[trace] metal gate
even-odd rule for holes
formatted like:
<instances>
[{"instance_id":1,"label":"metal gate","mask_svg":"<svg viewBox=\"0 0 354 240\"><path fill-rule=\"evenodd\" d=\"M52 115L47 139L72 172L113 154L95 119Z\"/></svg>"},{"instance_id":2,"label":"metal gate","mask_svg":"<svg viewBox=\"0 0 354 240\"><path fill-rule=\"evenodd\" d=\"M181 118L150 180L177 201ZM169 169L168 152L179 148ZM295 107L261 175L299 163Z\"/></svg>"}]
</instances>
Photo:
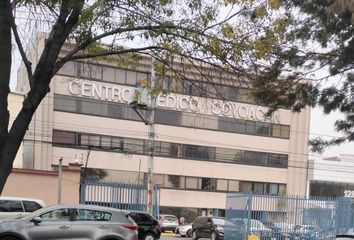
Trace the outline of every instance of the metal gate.
<instances>
[{"instance_id":1,"label":"metal gate","mask_svg":"<svg viewBox=\"0 0 354 240\"><path fill-rule=\"evenodd\" d=\"M303 196L285 195L262 195L250 193L228 193L227 197L225 217L230 223L228 227L225 225L224 240L245 239L250 235L257 235L262 239L307 239L312 240L325 238L326 239L334 239L335 235L346 233L353 230L354 207L353 200L348 198L332 198L314 197L308 198Z\"/></svg>"},{"instance_id":2,"label":"metal gate","mask_svg":"<svg viewBox=\"0 0 354 240\"><path fill-rule=\"evenodd\" d=\"M122 183L102 182L97 182L87 181L82 183L80 187L80 204L91 204L129 210L133 210L146 211L147 207L147 185L141 184ZM157 218L159 213L159 186L155 184L153 194L153 216Z\"/></svg>"}]
</instances>

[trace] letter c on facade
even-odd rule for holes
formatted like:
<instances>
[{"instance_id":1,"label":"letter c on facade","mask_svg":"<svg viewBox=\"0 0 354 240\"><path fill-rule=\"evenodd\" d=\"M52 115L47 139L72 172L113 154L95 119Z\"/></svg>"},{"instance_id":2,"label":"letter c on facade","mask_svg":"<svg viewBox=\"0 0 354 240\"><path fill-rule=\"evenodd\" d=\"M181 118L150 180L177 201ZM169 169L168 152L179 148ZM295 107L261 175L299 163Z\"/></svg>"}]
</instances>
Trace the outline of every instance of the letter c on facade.
<instances>
[{"instance_id":1,"label":"letter c on facade","mask_svg":"<svg viewBox=\"0 0 354 240\"><path fill-rule=\"evenodd\" d=\"M75 95L79 95L81 93L80 86L81 88L81 83L79 81L75 80L71 82L70 82L69 86L69 90L70 94ZM75 85L76 87L73 86Z\"/></svg>"}]
</instances>

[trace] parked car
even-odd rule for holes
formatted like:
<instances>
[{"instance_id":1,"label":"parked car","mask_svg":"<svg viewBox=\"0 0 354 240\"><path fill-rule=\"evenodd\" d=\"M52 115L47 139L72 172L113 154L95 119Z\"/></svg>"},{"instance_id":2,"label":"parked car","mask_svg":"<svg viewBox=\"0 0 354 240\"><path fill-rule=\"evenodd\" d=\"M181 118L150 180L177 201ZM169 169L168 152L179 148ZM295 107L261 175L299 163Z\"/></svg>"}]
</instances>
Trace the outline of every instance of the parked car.
<instances>
[{"instance_id":1,"label":"parked car","mask_svg":"<svg viewBox=\"0 0 354 240\"><path fill-rule=\"evenodd\" d=\"M176 227L175 231L173 231L177 234L179 234L183 237L192 237L192 224L190 223L191 224L187 224Z\"/></svg>"},{"instance_id":2,"label":"parked car","mask_svg":"<svg viewBox=\"0 0 354 240\"><path fill-rule=\"evenodd\" d=\"M234 230L236 229L235 224L230 221L223 219L225 218L215 217L200 216L195 219L195 220L192 225L192 240L196 240L200 238L209 238L213 240L220 240L224 239L224 232L225 228L228 230ZM235 234L232 239L236 239L237 234L235 232Z\"/></svg>"},{"instance_id":3,"label":"parked car","mask_svg":"<svg viewBox=\"0 0 354 240\"><path fill-rule=\"evenodd\" d=\"M233 218L229 220L233 222L242 220L244 223L247 230L248 227L249 234L256 235L261 239L271 239L272 237L272 231L271 229L266 227L262 222L256 219L250 219L250 221L248 224L248 219L246 218Z\"/></svg>"},{"instance_id":4,"label":"parked car","mask_svg":"<svg viewBox=\"0 0 354 240\"><path fill-rule=\"evenodd\" d=\"M177 217L173 215L160 214L159 216L159 220L161 228L161 232L170 231L175 231L176 227L180 226L179 225Z\"/></svg>"},{"instance_id":5,"label":"parked car","mask_svg":"<svg viewBox=\"0 0 354 240\"><path fill-rule=\"evenodd\" d=\"M9 219L20 218L29 214L41 208L45 207L45 204L43 200L37 199L28 198L14 197L0 197L0 219Z\"/></svg>"},{"instance_id":6,"label":"parked car","mask_svg":"<svg viewBox=\"0 0 354 240\"><path fill-rule=\"evenodd\" d=\"M127 211L110 208L91 205L57 205L38 210L20 219L4 220L0 221L0 239L5 240L37 240L60 239L83 239L92 240L107 239L118 240L122 239L127 240L138 240L138 226L129 216Z\"/></svg>"},{"instance_id":7,"label":"parked car","mask_svg":"<svg viewBox=\"0 0 354 240\"><path fill-rule=\"evenodd\" d=\"M318 233L319 229L315 226L311 225L295 225L293 229L290 231L289 232L289 239L292 240L313 240L317 239L319 234Z\"/></svg>"},{"instance_id":8,"label":"parked car","mask_svg":"<svg viewBox=\"0 0 354 240\"><path fill-rule=\"evenodd\" d=\"M138 239L141 240L155 240L160 238L161 234L160 225L157 219L156 219L148 213L140 211L129 211L129 216L137 223L138 227Z\"/></svg>"},{"instance_id":9,"label":"parked car","mask_svg":"<svg viewBox=\"0 0 354 240\"><path fill-rule=\"evenodd\" d=\"M288 236L288 230L285 223L279 223L271 221L263 221L264 226L271 230L271 238L274 239L283 240L287 238Z\"/></svg>"}]
</instances>

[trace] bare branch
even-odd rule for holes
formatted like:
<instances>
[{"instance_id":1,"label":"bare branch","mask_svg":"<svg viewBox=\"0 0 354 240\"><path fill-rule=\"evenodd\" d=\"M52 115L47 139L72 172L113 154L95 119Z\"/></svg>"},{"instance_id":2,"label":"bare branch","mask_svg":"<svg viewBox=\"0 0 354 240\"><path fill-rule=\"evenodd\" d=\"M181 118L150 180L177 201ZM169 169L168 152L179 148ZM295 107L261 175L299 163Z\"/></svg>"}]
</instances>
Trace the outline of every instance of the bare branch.
<instances>
[{"instance_id":1,"label":"bare branch","mask_svg":"<svg viewBox=\"0 0 354 240\"><path fill-rule=\"evenodd\" d=\"M13 14L11 12L10 20L12 31L14 35L15 39L17 45L22 59L25 65L27 72L29 82L31 83L33 78L32 65L32 64L28 59L25 52L18 33L17 28Z\"/></svg>"}]
</instances>

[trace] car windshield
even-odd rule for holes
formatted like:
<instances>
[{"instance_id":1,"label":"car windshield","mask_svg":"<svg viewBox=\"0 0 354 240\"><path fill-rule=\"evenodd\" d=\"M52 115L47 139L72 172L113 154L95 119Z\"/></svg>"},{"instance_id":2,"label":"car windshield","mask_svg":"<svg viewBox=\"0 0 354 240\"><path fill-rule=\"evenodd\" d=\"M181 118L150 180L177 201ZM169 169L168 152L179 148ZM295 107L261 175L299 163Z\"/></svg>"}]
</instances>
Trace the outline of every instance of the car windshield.
<instances>
[{"instance_id":1,"label":"car windshield","mask_svg":"<svg viewBox=\"0 0 354 240\"><path fill-rule=\"evenodd\" d=\"M44 211L48 208L43 208L39 209L33 212L28 215L23 217L23 219L29 220L39 215L44 212L46 212Z\"/></svg>"}]
</instances>

